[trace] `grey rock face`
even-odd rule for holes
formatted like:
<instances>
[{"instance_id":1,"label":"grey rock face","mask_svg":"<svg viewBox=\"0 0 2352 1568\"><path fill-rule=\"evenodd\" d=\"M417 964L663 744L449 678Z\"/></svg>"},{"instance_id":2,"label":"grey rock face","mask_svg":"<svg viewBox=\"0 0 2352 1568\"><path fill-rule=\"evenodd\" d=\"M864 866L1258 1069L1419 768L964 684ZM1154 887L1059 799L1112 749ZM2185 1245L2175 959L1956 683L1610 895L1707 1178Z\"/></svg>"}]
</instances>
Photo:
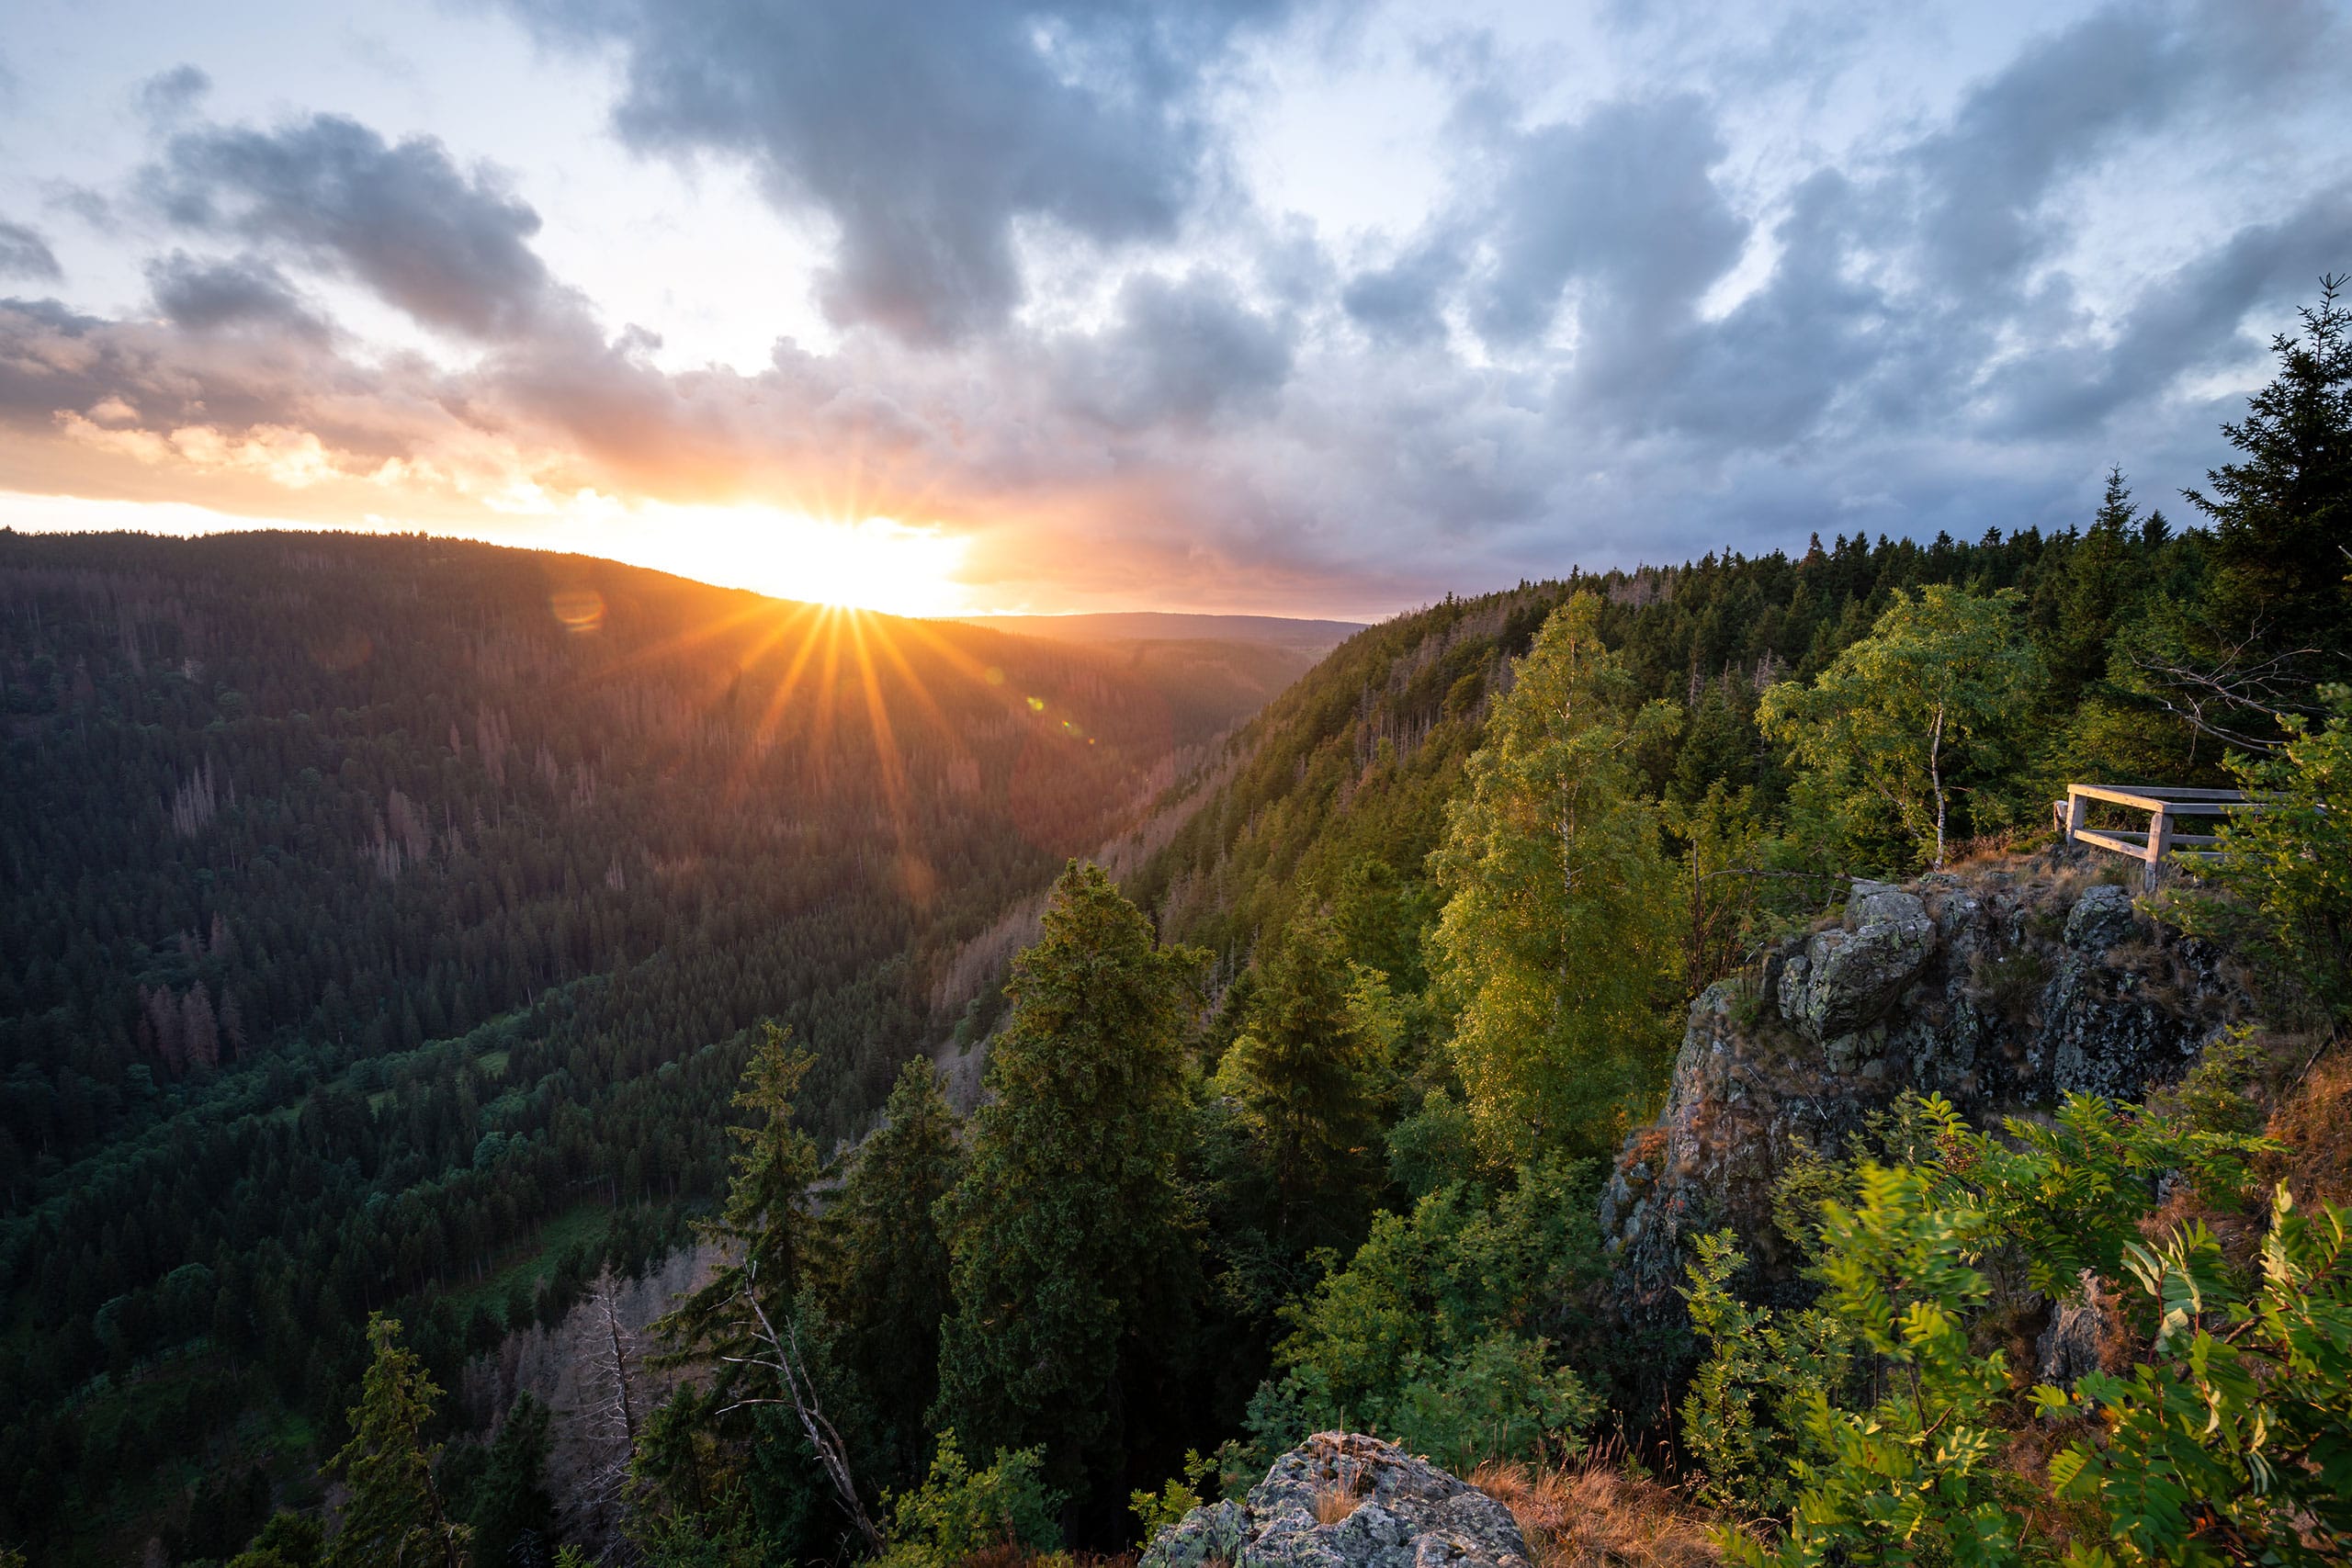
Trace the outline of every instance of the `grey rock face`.
<instances>
[{"instance_id":1,"label":"grey rock face","mask_svg":"<svg viewBox=\"0 0 2352 1568\"><path fill-rule=\"evenodd\" d=\"M1506 1506L1447 1472L1385 1442L1362 1434L1319 1433L1278 1460L1243 1503L1222 1502L1193 1510L1157 1538L1144 1552L1139 1568L1529 1568L1525 1544ZM1336 1523L1318 1523L1318 1502L1334 1517Z\"/></svg>"},{"instance_id":2,"label":"grey rock face","mask_svg":"<svg viewBox=\"0 0 2352 1568\"><path fill-rule=\"evenodd\" d=\"M2097 1371L2117 1371L2129 1358L2132 1341L2122 1321L2120 1304L2093 1270L2082 1270L2075 1292L2059 1303L2036 1343L2040 1382L2070 1390L2080 1377Z\"/></svg>"},{"instance_id":3,"label":"grey rock face","mask_svg":"<svg viewBox=\"0 0 2352 1568\"><path fill-rule=\"evenodd\" d=\"M1600 1201L1601 1229L1614 1260L1611 1304L1637 1318L1678 1313L1690 1236L1728 1226L1756 1266L1766 1292L1792 1280L1796 1258L1770 1219L1773 1184L1804 1154L1850 1155L1868 1118L1906 1090L1941 1093L1978 1125L2045 1110L2072 1091L2132 1100L2179 1076L2246 1004L2204 944L2157 931L2119 886L2080 886L2079 862L2043 856L1999 870L1928 876L1907 886L1856 882L1840 926L1788 938L1746 976L1713 987L1692 1004L1663 1111L1628 1139Z\"/></svg>"},{"instance_id":4,"label":"grey rock face","mask_svg":"<svg viewBox=\"0 0 2352 1568\"><path fill-rule=\"evenodd\" d=\"M2098 953L2137 933L2140 922L2130 894L2122 887L2103 884L2086 890L2069 911L2064 930L2064 943L2071 950Z\"/></svg>"},{"instance_id":5,"label":"grey rock face","mask_svg":"<svg viewBox=\"0 0 2352 1568\"><path fill-rule=\"evenodd\" d=\"M1815 933L1805 942L1802 954L1791 954L1779 981L1779 998L1783 1014L1824 1044L1878 1021L1926 962L1933 944L1936 926L1917 895L1883 884L1857 882L1842 929Z\"/></svg>"}]
</instances>

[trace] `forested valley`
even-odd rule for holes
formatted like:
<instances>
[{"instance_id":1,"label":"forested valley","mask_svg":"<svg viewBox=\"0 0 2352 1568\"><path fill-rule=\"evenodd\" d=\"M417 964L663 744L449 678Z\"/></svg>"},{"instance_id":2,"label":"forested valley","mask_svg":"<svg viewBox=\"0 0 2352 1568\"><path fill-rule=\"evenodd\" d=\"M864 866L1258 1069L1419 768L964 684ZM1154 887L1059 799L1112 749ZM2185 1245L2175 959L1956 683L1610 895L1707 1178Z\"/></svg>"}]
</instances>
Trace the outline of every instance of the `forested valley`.
<instances>
[{"instance_id":1,"label":"forested valley","mask_svg":"<svg viewBox=\"0 0 2352 1568\"><path fill-rule=\"evenodd\" d=\"M1009 1563L1134 1551L1321 1429L1372 1431L1521 1501L1579 1464L1688 1526L1677 1562L2345 1562L2352 1520L2352 1266L2343 1031L2352 1017L2352 321L2329 293L2228 435L2236 456L2165 515L2117 472L2079 525L1919 540L1851 536L1447 599L1351 637L1226 742L1130 661L967 629L829 616L614 568L411 540L0 540L7 665L5 1344L0 1532L39 1562L114 1561L146 1539L177 1563ZM2085 885L2102 868L2052 858L2051 802L2082 779L2250 790L2263 804L2133 907L2164 943L2203 943L2243 991L2243 1020L2143 1104L2082 1095L1984 1127L1916 1095L1775 1191L1802 1282L1758 1292L1727 1239L1699 1238L1668 1311L1623 1311L1597 1213L1663 1100L1694 997L1752 1024L1770 1004L1759 955L1834 924L1866 877L1956 889L1958 868L2039 865ZM469 1430L447 1395L471 1359L569 1308L595 1272L639 1273L699 1236L712 1263L644 1337L646 1389L597 1523L546 1473L548 1410L526 1397ZM2120 1293L2113 1365L2057 1385L2010 1361L2079 1277ZM1051 880L1035 940L965 998L938 991L958 952ZM1112 873L1086 861L1148 792L1154 810ZM933 1055L981 1055L985 1094L959 1105ZM2026 980L1987 973L1986 1004L2031 1009Z\"/></svg>"},{"instance_id":2,"label":"forested valley","mask_svg":"<svg viewBox=\"0 0 2352 1568\"><path fill-rule=\"evenodd\" d=\"M200 539L0 535L0 649L9 739L0 772L0 1180L1 1540L27 1540L45 1561L98 1560L111 1527L193 1485L206 1499L187 1550L225 1555L207 1509L264 1460L282 1476L336 1445L374 1309L400 1311L412 1345L444 1379L515 1325L554 1318L607 1259L635 1269L684 1239L683 1216L724 1190L726 1103L756 1021L779 1020L819 1058L803 1091L808 1123L828 1140L863 1133L904 1056L942 1038L969 997L944 993L946 960L1168 784L1189 753L1252 709L1305 659L1216 642L1095 649L763 599L608 563L418 538L256 535Z\"/></svg>"}]
</instances>

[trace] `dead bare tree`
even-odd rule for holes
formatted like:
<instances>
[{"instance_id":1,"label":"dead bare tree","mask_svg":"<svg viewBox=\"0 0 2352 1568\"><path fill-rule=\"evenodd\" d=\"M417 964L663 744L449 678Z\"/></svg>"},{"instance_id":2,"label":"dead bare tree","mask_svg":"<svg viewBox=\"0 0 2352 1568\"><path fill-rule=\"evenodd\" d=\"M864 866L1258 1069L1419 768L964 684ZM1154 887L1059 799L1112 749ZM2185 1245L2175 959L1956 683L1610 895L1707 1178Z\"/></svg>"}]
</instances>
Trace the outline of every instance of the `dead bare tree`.
<instances>
[{"instance_id":1,"label":"dead bare tree","mask_svg":"<svg viewBox=\"0 0 2352 1568\"><path fill-rule=\"evenodd\" d=\"M588 1535L618 1543L625 1540L620 1527L628 1508L628 1479L639 1428L636 1376L640 1356L637 1336L625 1320L618 1300L619 1285L608 1265L593 1282L582 1309L574 1345L580 1396L573 1412L596 1457L574 1494L574 1508ZM614 1549L608 1549L603 1560L611 1560Z\"/></svg>"},{"instance_id":2,"label":"dead bare tree","mask_svg":"<svg viewBox=\"0 0 2352 1568\"><path fill-rule=\"evenodd\" d=\"M2181 647L2133 648L2127 657L2146 695L2199 733L2255 752L2273 751L2282 741L2276 723L2281 714L2314 716L2321 712L2311 698L2316 682L2306 661L2318 655L2316 648L2300 648L2275 652L2262 652L2264 628L2258 618L2242 640L2213 649L2210 657L2199 658Z\"/></svg>"},{"instance_id":3,"label":"dead bare tree","mask_svg":"<svg viewBox=\"0 0 2352 1568\"><path fill-rule=\"evenodd\" d=\"M838 1500L868 1549L878 1555L885 1550L884 1540L859 1497L840 1435L821 1410L790 1319L780 1335L756 1295L756 1262L745 1263L738 1299L750 1310L757 1325L753 1337L766 1353L745 1356L722 1355L719 1359L737 1366L761 1368L774 1374L783 1392L782 1396L741 1398L724 1408L720 1414L752 1405L789 1404L837 1494Z\"/></svg>"}]
</instances>

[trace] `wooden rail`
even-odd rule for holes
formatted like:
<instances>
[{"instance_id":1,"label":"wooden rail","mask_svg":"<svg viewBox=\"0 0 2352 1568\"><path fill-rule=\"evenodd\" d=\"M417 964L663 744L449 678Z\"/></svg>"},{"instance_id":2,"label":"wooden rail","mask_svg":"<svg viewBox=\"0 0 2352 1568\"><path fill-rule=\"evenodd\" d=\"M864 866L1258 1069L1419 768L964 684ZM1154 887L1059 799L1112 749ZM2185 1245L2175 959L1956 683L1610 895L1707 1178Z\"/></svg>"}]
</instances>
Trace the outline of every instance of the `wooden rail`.
<instances>
[{"instance_id":1,"label":"wooden rail","mask_svg":"<svg viewBox=\"0 0 2352 1568\"><path fill-rule=\"evenodd\" d=\"M2146 785L2115 786L2073 784L2065 800L2053 803L2053 815L2066 844L2086 843L2145 862L2144 885L2153 891L2161 860L2168 853L2180 858L2211 858L2220 836L2210 833L2182 833L2174 829L2177 818L2226 818L2241 812L2264 809L2242 791ZM2090 805L2094 800L2150 812L2150 827L2144 829L2093 829L2086 825Z\"/></svg>"}]
</instances>

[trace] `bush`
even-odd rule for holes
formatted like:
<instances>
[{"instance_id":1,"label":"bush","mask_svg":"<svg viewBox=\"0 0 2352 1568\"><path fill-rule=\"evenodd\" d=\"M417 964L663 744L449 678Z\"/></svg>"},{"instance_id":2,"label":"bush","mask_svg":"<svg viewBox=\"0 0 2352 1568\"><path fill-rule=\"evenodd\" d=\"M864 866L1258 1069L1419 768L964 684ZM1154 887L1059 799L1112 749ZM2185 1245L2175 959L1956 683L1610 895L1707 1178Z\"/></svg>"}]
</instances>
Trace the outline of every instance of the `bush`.
<instances>
[{"instance_id":1,"label":"bush","mask_svg":"<svg viewBox=\"0 0 2352 1568\"><path fill-rule=\"evenodd\" d=\"M2282 1184L2275 1190L2258 1283L2248 1290L2225 1269L2219 1243L2200 1223L2176 1229L2161 1247L2128 1246L2127 1266L2157 1318L2152 1356L2124 1378L2096 1371L2080 1379L2072 1392L2043 1384L2034 1394L2044 1416L2090 1417L2102 1439L2078 1438L2050 1462L2049 1475L2059 1497L2091 1505L2101 1517L2102 1540L2068 1554L2071 1564L2190 1562L2222 1550L2236 1560L2284 1563L2342 1563L2344 1541L2352 1540L2352 1263L2346 1212L2324 1204L2316 1216L2303 1216Z\"/></svg>"},{"instance_id":2,"label":"bush","mask_svg":"<svg viewBox=\"0 0 2352 1568\"><path fill-rule=\"evenodd\" d=\"M1014 1451L998 1450L993 1465L976 1472L970 1470L952 1429L942 1432L928 1477L922 1486L891 1498L888 1549L879 1562L887 1568L948 1568L981 1553L1013 1547L1038 1553L1058 1550L1062 1540L1055 1517L1063 1498L1044 1484L1042 1450L1034 1448Z\"/></svg>"}]
</instances>

